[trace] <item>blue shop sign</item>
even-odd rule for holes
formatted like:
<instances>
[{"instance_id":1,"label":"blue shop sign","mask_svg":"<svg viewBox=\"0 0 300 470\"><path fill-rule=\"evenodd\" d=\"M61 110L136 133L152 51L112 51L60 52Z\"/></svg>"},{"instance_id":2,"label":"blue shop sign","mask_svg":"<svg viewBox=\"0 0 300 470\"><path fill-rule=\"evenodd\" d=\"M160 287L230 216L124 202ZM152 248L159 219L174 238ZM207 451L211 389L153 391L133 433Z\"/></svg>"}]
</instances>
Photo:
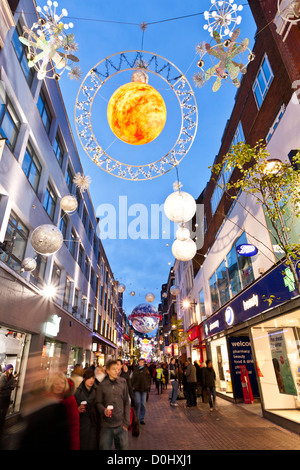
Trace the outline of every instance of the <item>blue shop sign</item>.
<instances>
[{"instance_id":1,"label":"blue shop sign","mask_svg":"<svg viewBox=\"0 0 300 470\"><path fill-rule=\"evenodd\" d=\"M256 255L258 252L258 248L255 246L251 244L241 244L236 247L236 250L239 255L242 256L248 257Z\"/></svg>"},{"instance_id":2,"label":"blue shop sign","mask_svg":"<svg viewBox=\"0 0 300 470\"><path fill-rule=\"evenodd\" d=\"M250 319L271 308L274 308L298 295L292 272L289 266L283 262L240 294L228 304L210 317L204 324L204 333L206 338L225 330L232 326L242 323ZM296 269L299 276L299 267L297 264Z\"/></svg>"}]
</instances>

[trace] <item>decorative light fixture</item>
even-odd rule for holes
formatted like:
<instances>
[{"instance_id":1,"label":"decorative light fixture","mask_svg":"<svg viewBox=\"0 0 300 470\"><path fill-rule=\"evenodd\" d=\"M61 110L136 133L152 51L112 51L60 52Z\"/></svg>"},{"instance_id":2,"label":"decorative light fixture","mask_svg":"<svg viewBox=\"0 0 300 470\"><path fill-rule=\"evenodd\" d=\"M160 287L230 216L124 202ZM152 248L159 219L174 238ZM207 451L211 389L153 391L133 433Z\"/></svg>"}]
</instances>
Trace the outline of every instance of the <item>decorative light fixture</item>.
<instances>
[{"instance_id":1,"label":"decorative light fixture","mask_svg":"<svg viewBox=\"0 0 300 470\"><path fill-rule=\"evenodd\" d=\"M153 302L155 298L154 294L152 293L147 293L145 297L145 300L148 302Z\"/></svg>"},{"instance_id":2,"label":"decorative light fixture","mask_svg":"<svg viewBox=\"0 0 300 470\"><path fill-rule=\"evenodd\" d=\"M37 77L40 81L47 77L52 79L59 80L62 73L68 69L70 78L81 79L81 73L78 66L73 65L80 61L74 54L78 47L74 40L74 35L64 33L68 30L73 27L73 23L64 23L60 20L68 14L67 10L63 9L61 15L57 15L56 10L58 3L55 1L48 0L46 5L42 8L38 6L36 9L38 13L42 15L38 20L30 29L26 26L23 27L24 31L24 35L19 37L20 42L28 47L27 60L28 58L28 66L37 70Z\"/></svg>"},{"instance_id":3,"label":"decorative light fixture","mask_svg":"<svg viewBox=\"0 0 300 470\"><path fill-rule=\"evenodd\" d=\"M50 300L51 299L56 295L57 290L55 286L50 284L51 285L45 285L42 290L42 295L46 298Z\"/></svg>"},{"instance_id":4,"label":"decorative light fixture","mask_svg":"<svg viewBox=\"0 0 300 470\"><path fill-rule=\"evenodd\" d=\"M176 234L176 239L182 241L184 241L190 238L190 233L189 229L184 226L184 224L183 224L177 229Z\"/></svg>"},{"instance_id":5,"label":"decorative light fixture","mask_svg":"<svg viewBox=\"0 0 300 470\"><path fill-rule=\"evenodd\" d=\"M31 236L31 244L35 251L40 254L45 256L49 256L57 252L61 247L63 243L63 236L60 230L56 226L49 224L39 225L32 233Z\"/></svg>"},{"instance_id":6,"label":"decorative light fixture","mask_svg":"<svg viewBox=\"0 0 300 470\"><path fill-rule=\"evenodd\" d=\"M197 248L196 244L191 238L184 240L175 240L172 246L172 252L174 256L177 260L185 262L190 260L193 259L196 254L197 250Z\"/></svg>"},{"instance_id":7,"label":"decorative light fixture","mask_svg":"<svg viewBox=\"0 0 300 470\"><path fill-rule=\"evenodd\" d=\"M213 32L217 30L221 38L227 36L231 37L236 26L241 23L242 18L239 14L243 9L243 5L238 5L232 0L211 0L212 5L209 10L204 12L204 17L207 22L208 23L204 25L204 29L208 31L212 37L213 36Z\"/></svg>"},{"instance_id":8,"label":"decorative light fixture","mask_svg":"<svg viewBox=\"0 0 300 470\"><path fill-rule=\"evenodd\" d=\"M26 272L31 272L35 270L37 265L36 261L34 258L28 257L26 259L25 257L21 264L21 272L25 271Z\"/></svg>"},{"instance_id":9,"label":"decorative light fixture","mask_svg":"<svg viewBox=\"0 0 300 470\"><path fill-rule=\"evenodd\" d=\"M196 212L196 203L194 198L189 194L180 190L174 192L167 197L164 204L164 211L167 217L173 222L182 224L192 219Z\"/></svg>"},{"instance_id":10,"label":"decorative light fixture","mask_svg":"<svg viewBox=\"0 0 300 470\"><path fill-rule=\"evenodd\" d=\"M89 71L82 83L76 99L75 112L75 120L77 133L84 150L97 166L111 175L124 179L134 181L142 181L161 176L178 165L188 152L195 138L197 127L197 103L192 89L183 73L172 63L160 56L144 51L132 50L114 54L102 60ZM136 165L124 163L111 156L101 146L95 136L92 126L92 108L97 94L108 80L115 75L133 70L132 81L127 88L141 89L146 87L146 75L153 74L161 78L170 88L177 98L181 115L181 127L176 141L169 152L151 163ZM157 128L163 128L164 114L162 103L160 103L160 124ZM114 119L112 102L108 110L109 119L112 123ZM155 94L158 100L158 95L151 90L152 98ZM117 131L114 123L113 128L117 136ZM126 87L121 90L126 91Z\"/></svg>"},{"instance_id":11,"label":"decorative light fixture","mask_svg":"<svg viewBox=\"0 0 300 470\"><path fill-rule=\"evenodd\" d=\"M121 284L118 285L118 291L119 293L123 293L126 289L126 286L125 285L121 283Z\"/></svg>"},{"instance_id":12,"label":"decorative light fixture","mask_svg":"<svg viewBox=\"0 0 300 470\"><path fill-rule=\"evenodd\" d=\"M62 210L67 213L72 213L76 211L78 206L78 202L76 198L73 194L69 194L65 196L60 200L60 205Z\"/></svg>"},{"instance_id":13,"label":"decorative light fixture","mask_svg":"<svg viewBox=\"0 0 300 470\"><path fill-rule=\"evenodd\" d=\"M131 314L128 318L131 322L134 329L141 333L148 333L153 331L156 329L161 318L161 316L153 305L144 303L139 305L134 308Z\"/></svg>"},{"instance_id":14,"label":"decorative light fixture","mask_svg":"<svg viewBox=\"0 0 300 470\"><path fill-rule=\"evenodd\" d=\"M171 285L170 291L171 295L176 296L180 294L180 290L179 286L175 285L173 285L172 287Z\"/></svg>"}]
</instances>

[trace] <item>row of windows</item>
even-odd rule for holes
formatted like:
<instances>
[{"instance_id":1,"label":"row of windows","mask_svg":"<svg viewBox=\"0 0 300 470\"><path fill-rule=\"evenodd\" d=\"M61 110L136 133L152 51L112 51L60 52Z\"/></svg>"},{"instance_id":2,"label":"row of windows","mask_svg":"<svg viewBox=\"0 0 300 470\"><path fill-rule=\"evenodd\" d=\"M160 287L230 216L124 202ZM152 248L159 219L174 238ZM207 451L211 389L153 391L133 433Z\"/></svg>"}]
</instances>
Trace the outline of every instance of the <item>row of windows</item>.
<instances>
[{"instance_id":1,"label":"row of windows","mask_svg":"<svg viewBox=\"0 0 300 470\"><path fill-rule=\"evenodd\" d=\"M265 55L258 73L252 88L258 108L260 108L271 85L274 75L267 56ZM212 215L216 212L218 206L224 193L224 190L231 176L233 168L230 170L222 170L213 193L211 200ZM245 140L241 122L239 122L229 150L230 151L231 147L236 144ZM274 121L278 123L283 114L282 109L281 111ZM267 143L269 140L276 127L275 126L272 133L269 132L266 138Z\"/></svg>"},{"instance_id":2,"label":"row of windows","mask_svg":"<svg viewBox=\"0 0 300 470\"><path fill-rule=\"evenodd\" d=\"M247 286L254 281L254 277L251 259L250 257L240 256L236 250L237 246L241 244L247 243L246 235L243 233L232 247L228 254L210 278L209 281L210 293L212 305L212 311L214 312Z\"/></svg>"}]
</instances>

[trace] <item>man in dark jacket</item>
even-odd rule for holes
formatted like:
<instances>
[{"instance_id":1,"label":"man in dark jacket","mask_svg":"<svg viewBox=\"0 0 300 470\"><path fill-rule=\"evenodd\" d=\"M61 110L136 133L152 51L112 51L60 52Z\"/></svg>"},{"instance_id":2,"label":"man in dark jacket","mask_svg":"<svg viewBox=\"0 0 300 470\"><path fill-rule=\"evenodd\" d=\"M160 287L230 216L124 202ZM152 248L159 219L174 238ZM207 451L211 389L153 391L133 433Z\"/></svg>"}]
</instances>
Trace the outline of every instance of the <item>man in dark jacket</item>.
<instances>
[{"instance_id":1,"label":"man in dark jacket","mask_svg":"<svg viewBox=\"0 0 300 470\"><path fill-rule=\"evenodd\" d=\"M145 424L144 418L145 418L146 409L145 407L147 398L147 394L150 390L151 386L151 378L150 373L148 368L145 364L145 359L141 358L138 363L138 366L134 369L131 381L134 392L135 397L136 411L137 418L139 419L141 424Z\"/></svg>"},{"instance_id":2,"label":"man in dark jacket","mask_svg":"<svg viewBox=\"0 0 300 470\"><path fill-rule=\"evenodd\" d=\"M215 388L215 383L216 375L214 369L213 369L211 360L207 360L206 362L207 366L204 370L204 375L203 377L204 385L206 388L208 395L209 404L210 408L210 411L213 411L213 408L215 408L216 393ZM213 397L213 401L212 399L211 397Z\"/></svg>"},{"instance_id":3,"label":"man in dark jacket","mask_svg":"<svg viewBox=\"0 0 300 470\"><path fill-rule=\"evenodd\" d=\"M131 401L131 406L135 408L135 398L131 382L130 374L128 368L125 364L123 364L121 359L117 359L117 361L119 368L119 375L120 377L125 379L127 383L129 394Z\"/></svg>"},{"instance_id":4,"label":"man in dark jacket","mask_svg":"<svg viewBox=\"0 0 300 470\"><path fill-rule=\"evenodd\" d=\"M113 441L117 450L128 450L128 428L130 424L130 409L129 394L126 380L119 377L119 367L116 361L110 361L106 367L107 377L98 385L96 397L96 406L101 418L100 450L111 450ZM108 406L113 406L112 416Z\"/></svg>"},{"instance_id":5,"label":"man in dark jacket","mask_svg":"<svg viewBox=\"0 0 300 470\"><path fill-rule=\"evenodd\" d=\"M188 407L192 407L197 405L196 398L196 382L197 384L196 370L195 366L191 363L191 358L188 358L187 363L188 361L188 365L186 371L186 395L187 401L186 406Z\"/></svg>"}]
</instances>

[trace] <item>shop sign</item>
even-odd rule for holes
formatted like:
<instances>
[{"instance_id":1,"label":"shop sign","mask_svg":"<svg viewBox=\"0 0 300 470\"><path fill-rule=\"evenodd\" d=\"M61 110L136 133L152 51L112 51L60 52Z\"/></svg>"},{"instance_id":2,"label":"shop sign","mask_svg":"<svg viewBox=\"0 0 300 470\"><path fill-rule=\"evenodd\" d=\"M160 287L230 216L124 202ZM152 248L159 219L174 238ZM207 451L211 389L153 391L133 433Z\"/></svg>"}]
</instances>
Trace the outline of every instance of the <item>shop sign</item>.
<instances>
[{"instance_id":1,"label":"shop sign","mask_svg":"<svg viewBox=\"0 0 300 470\"><path fill-rule=\"evenodd\" d=\"M236 250L239 255L242 256L248 257L256 255L258 252L258 248L255 246L251 244L241 244L236 247Z\"/></svg>"},{"instance_id":2,"label":"shop sign","mask_svg":"<svg viewBox=\"0 0 300 470\"><path fill-rule=\"evenodd\" d=\"M128 335L124 334L123 333L123 337L126 341L130 341L130 337Z\"/></svg>"},{"instance_id":3,"label":"shop sign","mask_svg":"<svg viewBox=\"0 0 300 470\"><path fill-rule=\"evenodd\" d=\"M196 340L194 339L198 338L199 334L199 328L198 326L194 326L189 330L188 335L188 340L191 341Z\"/></svg>"},{"instance_id":4,"label":"shop sign","mask_svg":"<svg viewBox=\"0 0 300 470\"><path fill-rule=\"evenodd\" d=\"M235 395L236 398L245 398L244 391L244 385L246 382L245 375L249 381L249 387L254 396L258 398L259 393L254 364L250 340L248 336L241 336L235 337L229 336L228 341L229 355L230 353L232 367L231 368L231 378L234 383ZM242 366L243 370L240 370Z\"/></svg>"},{"instance_id":5,"label":"shop sign","mask_svg":"<svg viewBox=\"0 0 300 470\"><path fill-rule=\"evenodd\" d=\"M233 300L225 307L221 309L210 317L204 322L204 333L206 338L215 334L222 332L230 327L244 322L260 314L266 310L276 307L298 295L294 281L290 274L290 268L283 262L276 267L245 290ZM299 265L296 266L297 273L300 277Z\"/></svg>"},{"instance_id":6,"label":"shop sign","mask_svg":"<svg viewBox=\"0 0 300 470\"><path fill-rule=\"evenodd\" d=\"M47 336L56 337L59 331L60 325L61 317L59 317L55 314L54 316L53 314L50 320L51 321L46 322L45 325L45 336Z\"/></svg>"},{"instance_id":7,"label":"shop sign","mask_svg":"<svg viewBox=\"0 0 300 470\"><path fill-rule=\"evenodd\" d=\"M170 346L165 346L163 351L165 355L166 354L172 355L172 347Z\"/></svg>"}]
</instances>

